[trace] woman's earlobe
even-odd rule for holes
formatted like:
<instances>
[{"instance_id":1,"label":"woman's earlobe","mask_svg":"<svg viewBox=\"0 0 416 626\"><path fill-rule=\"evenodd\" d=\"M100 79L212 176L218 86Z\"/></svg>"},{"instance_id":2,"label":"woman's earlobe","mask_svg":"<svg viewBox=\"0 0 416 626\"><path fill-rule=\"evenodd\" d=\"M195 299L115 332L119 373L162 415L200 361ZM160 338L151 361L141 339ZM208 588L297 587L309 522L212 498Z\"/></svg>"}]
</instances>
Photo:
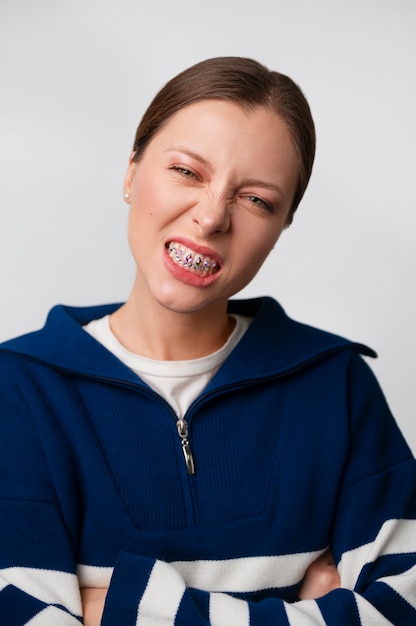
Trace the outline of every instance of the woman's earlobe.
<instances>
[{"instance_id":1,"label":"woman's earlobe","mask_svg":"<svg viewBox=\"0 0 416 626\"><path fill-rule=\"evenodd\" d=\"M124 200L127 204L131 202L131 188L134 184L136 180L137 179L133 178L129 181L127 180L125 181L124 196Z\"/></svg>"},{"instance_id":2,"label":"woman's earlobe","mask_svg":"<svg viewBox=\"0 0 416 626\"><path fill-rule=\"evenodd\" d=\"M133 159L134 159L134 153L132 153L129 158L129 163L126 174L124 180L124 202L130 203L131 199L131 195L132 187L135 182L136 178L135 179L136 164Z\"/></svg>"}]
</instances>

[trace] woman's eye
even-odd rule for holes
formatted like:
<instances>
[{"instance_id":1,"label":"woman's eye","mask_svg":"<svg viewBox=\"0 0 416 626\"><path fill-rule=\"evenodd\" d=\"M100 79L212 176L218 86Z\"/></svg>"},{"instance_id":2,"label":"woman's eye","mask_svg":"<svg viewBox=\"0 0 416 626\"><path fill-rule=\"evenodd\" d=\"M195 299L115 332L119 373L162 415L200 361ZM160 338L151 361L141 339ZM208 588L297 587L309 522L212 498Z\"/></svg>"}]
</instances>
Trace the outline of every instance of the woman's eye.
<instances>
[{"instance_id":1,"label":"woman's eye","mask_svg":"<svg viewBox=\"0 0 416 626\"><path fill-rule=\"evenodd\" d=\"M273 212L273 207L270 203L263 199L257 196L253 195L244 196L253 204L262 208L269 212Z\"/></svg>"},{"instance_id":2,"label":"woman's eye","mask_svg":"<svg viewBox=\"0 0 416 626\"><path fill-rule=\"evenodd\" d=\"M170 169L176 172L177 172L186 178L196 178L196 174L191 170L185 167L176 165L174 165L170 167Z\"/></svg>"}]
</instances>

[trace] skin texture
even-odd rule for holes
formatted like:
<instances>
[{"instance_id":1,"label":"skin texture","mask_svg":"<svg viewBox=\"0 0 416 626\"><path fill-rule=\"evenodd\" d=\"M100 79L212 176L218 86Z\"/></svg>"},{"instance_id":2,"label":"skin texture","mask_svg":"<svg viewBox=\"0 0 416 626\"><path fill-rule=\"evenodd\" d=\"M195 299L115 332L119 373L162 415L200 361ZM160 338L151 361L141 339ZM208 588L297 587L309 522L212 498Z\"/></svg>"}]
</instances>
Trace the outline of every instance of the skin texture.
<instances>
[{"instance_id":1,"label":"skin texture","mask_svg":"<svg viewBox=\"0 0 416 626\"><path fill-rule=\"evenodd\" d=\"M107 592L107 589L93 588L85 588L81 590L81 596L84 622L84 626L100 626L102 616Z\"/></svg>"},{"instance_id":2,"label":"skin texture","mask_svg":"<svg viewBox=\"0 0 416 626\"><path fill-rule=\"evenodd\" d=\"M328 551L323 554L310 565L306 572L299 595L300 599L304 600L311 599L316 599L323 596L331 591L340 587L340 578L332 557L331 553Z\"/></svg>"},{"instance_id":3,"label":"skin texture","mask_svg":"<svg viewBox=\"0 0 416 626\"><path fill-rule=\"evenodd\" d=\"M247 111L227 101L206 100L186 106L171 117L156 134L137 163L130 158L124 185L125 198L131 204L129 220L129 243L137 269L134 285L126 304L111 316L111 327L118 340L129 350L152 359L175 360L197 358L213 352L224 344L234 327L226 312L228 299L251 281L278 240L286 225L298 178L298 168L290 134L282 120L274 113L262 107ZM316 597L339 585L336 568L321 557L307 572L301 598ZM179 243L183 248L216 261L220 270L205 274L178 266L168 255L165 245L171 242ZM99 626L102 615L107 589L81 589L85 626Z\"/></svg>"}]
</instances>

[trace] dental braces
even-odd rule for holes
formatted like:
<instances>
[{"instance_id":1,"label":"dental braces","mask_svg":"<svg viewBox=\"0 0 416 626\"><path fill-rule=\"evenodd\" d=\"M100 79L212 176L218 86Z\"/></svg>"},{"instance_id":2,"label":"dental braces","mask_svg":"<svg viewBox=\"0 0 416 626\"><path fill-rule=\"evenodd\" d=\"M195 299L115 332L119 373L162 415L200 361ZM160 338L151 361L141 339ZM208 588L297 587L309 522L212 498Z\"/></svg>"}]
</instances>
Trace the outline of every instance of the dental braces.
<instances>
[{"instance_id":1,"label":"dental braces","mask_svg":"<svg viewBox=\"0 0 416 626\"><path fill-rule=\"evenodd\" d=\"M214 269L217 267L217 263L214 259L211 262L206 259L203 261L201 256L197 255L194 260L189 252L183 260L183 250L179 249L178 250L174 247L169 248L169 252L175 255L175 260L177 263L186 267L200 271L207 271L211 268Z\"/></svg>"}]
</instances>

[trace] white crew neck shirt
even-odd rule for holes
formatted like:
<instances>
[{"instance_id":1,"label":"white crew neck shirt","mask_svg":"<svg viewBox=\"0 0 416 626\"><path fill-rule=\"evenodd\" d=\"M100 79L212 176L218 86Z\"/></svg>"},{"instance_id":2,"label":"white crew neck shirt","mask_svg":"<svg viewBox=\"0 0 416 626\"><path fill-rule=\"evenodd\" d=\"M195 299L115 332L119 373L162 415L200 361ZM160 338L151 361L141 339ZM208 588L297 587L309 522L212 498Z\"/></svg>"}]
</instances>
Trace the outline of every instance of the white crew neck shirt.
<instances>
[{"instance_id":1,"label":"white crew neck shirt","mask_svg":"<svg viewBox=\"0 0 416 626\"><path fill-rule=\"evenodd\" d=\"M232 315L236 322L235 328L224 345L218 350L204 357L189 360L169 361L150 359L128 351L118 340L113 333L110 326L110 315L90 322L82 328L86 331L135 373L155 391L163 397L171 406L179 419L183 418L188 408L193 401L202 391L212 378L243 336L250 325L251 319L240 315Z\"/></svg>"}]
</instances>

